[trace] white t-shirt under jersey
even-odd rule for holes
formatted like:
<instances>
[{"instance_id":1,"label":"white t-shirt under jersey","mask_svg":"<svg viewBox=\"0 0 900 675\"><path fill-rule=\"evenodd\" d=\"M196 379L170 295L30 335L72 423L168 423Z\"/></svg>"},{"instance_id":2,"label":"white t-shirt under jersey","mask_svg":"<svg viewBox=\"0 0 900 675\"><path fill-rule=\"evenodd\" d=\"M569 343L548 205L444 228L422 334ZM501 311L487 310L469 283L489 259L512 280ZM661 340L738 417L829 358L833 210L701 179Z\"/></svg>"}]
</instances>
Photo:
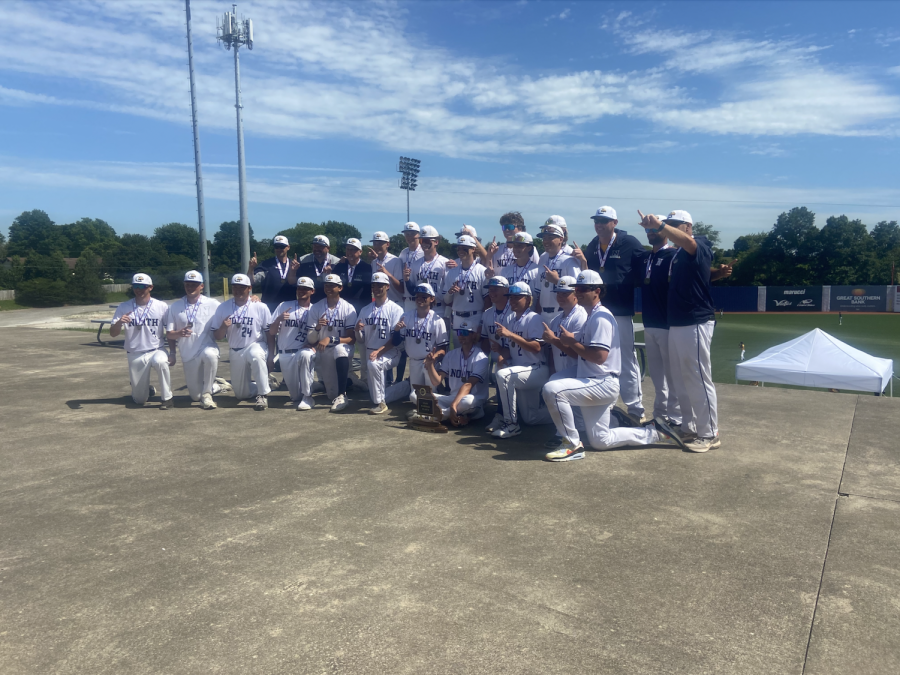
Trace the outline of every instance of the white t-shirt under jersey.
<instances>
[{"instance_id":1,"label":"white t-shirt under jersey","mask_svg":"<svg viewBox=\"0 0 900 675\"><path fill-rule=\"evenodd\" d=\"M218 300L200 295L195 304L188 304L186 297L174 301L169 308L166 321L166 331L174 331L186 328L188 323L192 323L191 336L177 338L177 347L183 362L191 361L199 355L207 347L217 347L215 339L212 333L212 321L220 304Z\"/></svg>"},{"instance_id":2,"label":"white t-shirt under jersey","mask_svg":"<svg viewBox=\"0 0 900 675\"><path fill-rule=\"evenodd\" d=\"M216 311L212 324L212 329L216 330L221 327L226 319L231 318L232 325L228 327L226 333L230 349L242 349L256 342L264 342L264 335L271 322L271 315L265 303L249 301L242 306L238 306L233 298L220 304Z\"/></svg>"},{"instance_id":3,"label":"white t-shirt under jersey","mask_svg":"<svg viewBox=\"0 0 900 675\"><path fill-rule=\"evenodd\" d=\"M555 335L559 337L561 327L577 336L582 329L587 318L586 310L581 306L576 304L568 314L561 312L557 312L552 320L548 325ZM577 366L578 358L573 356L569 356L561 351L558 347L554 346L552 348L554 368L557 373L568 368Z\"/></svg>"},{"instance_id":4,"label":"white t-shirt under jersey","mask_svg":"<svg viewBox=\"0 0 900 675\"><path fill-rule=\"evenodd\" d=\"M366 306L360 311L358 320L364 322L363 335L363 341L368 350L374 350L391 343L393 331L403 316L403 309L397 303L387 300L380 306L373 302Z\"/></svg>"},{"instance_id":5,"label":"white t-shirt under jersey","mask_svg":"<svg viewBox=\"0 0 900 675\"><path fill-rule=\"evenodd\" d=\"M543 253L538 263L538 286L540 295L539 302L542 310L551 308L558 311L559 307L554 290L554 283L545 278L547 273L545 266L558 273L560 277L565 276L577 277L581 270L578 260L566 254L561 250L557 255L551 258L547 252Z\"/></svg>"},{"instance_id":6,"label":"white t-shirt under jersey","mask_svg":"<svg viewBox=\"0 0 900 675\"><path fill-rule=\"evenodd\" d=\"M478 262L473 262L467 271L460 265L448 271L444 280L442 292L445 302L453 312L481 312L484 307L484 298L487 294L486 279L486 268ZM455 283L459 284L461 291L453 294L448 293Z\"/></svg>"},{"instance_id":7,"label":"white t-shirt under jersey","mask_svg":"<svg viewBox=\"0 0 900 675\"><path fill-rule=\"evenodd\" d=\"M281 351L303 348L306 344L308 331L310 327L307 322L311 306L301 307L299 301L295 300L279 303L272 315L272 321L286 312L290 312L289 318L280 325L277 337L277 349Z\"/></svg>"},{"instance_id":8,"label":"white t-shirt under jersey","mask_svg":"<svg viewBox=\"0 0 900 675\"><path fill-rule=\"evenodd\" d=\"M471 392L477 402L487 400L489 393L489 387L488 382L490 370L490 360L476 344L467 359L460 348L455 349L445 355L437 369L439 373L448 375L451 395L455 396L466 381L472 377L478 378L478 383L473 385Z\"/></svg>"},{"instance_id":9,"label":"white t-shirt under jersey","mask_svg":"<svg viewBox=\"0 0 900 675\"><path fill-rule=\"evenodd\" d=\"M514 312L510 312L504 317L503 324L507 329L529 341L537 340L543 346L543 333L544 329L543 318L528 308L518 319ZM532 366L545 364L545 357L542 349L536 353L524 349L510 339L505 339L505 344L510 350L512 365L517 366Z\"/></svg>"},{"instance_id":10,"label":"white t-shirt under jersey","mask_svg":"<svg viewBox=\"0 0 900 675\"><path fill-rule=\"evenodd\" d=\"M310 330L315 329L321 316L326 316L327 325L320 330L319 340L329 337L344 337L347 329L354 329L357 319L357 312L351 304L342 298L338 302L334 308L329 308L327 304L327 297L313 304L310 310L307 322Z\"/></svg>"},{"instance_id":11,"label":"white t-shirt under jersey","mask_svg":"<svg viewBox=\"0 0 900 675\"><path fill-rule=\"evenodd\" d=\"M589 315L578 338L582 345L593 347L601 347L609 351L606 361L601 366L578 358L577 378L593 378L597 379L612 375L618 376L621 371L621 357L618 328L615 318L608 309L598 303Z\"/></svg>"},{"instance_id":12,"label":"white t-shirt under jersey","mask_svg":"<svg viewBox=\"0 0 900 675\"><path fill-rule=\"evenodd\" d=\"M114 322L126 314L131 314L131 321L124 326L125 342L125 349L127 353L136 353L150 351L157 349L163 344L165 324L165 319L168 309L167 303L151 298L146 305L140 306L133 300L121 303L117 308L113 318Z\"/></svg>"},{"instance_id":13,"label":"white t-shirt under jersey","mask_svg":"<svg viewBox=\"0 0 900 675\"><path fill-rule=\"evenodd\" d=\"M417 311L405 312L403 316L405 327L400 331L405 340L405 349L409 358L421 360L437 346L447 346L449 342L445 323L432 309L424 318L417 317Z\"/></svg>"}]
</instances>

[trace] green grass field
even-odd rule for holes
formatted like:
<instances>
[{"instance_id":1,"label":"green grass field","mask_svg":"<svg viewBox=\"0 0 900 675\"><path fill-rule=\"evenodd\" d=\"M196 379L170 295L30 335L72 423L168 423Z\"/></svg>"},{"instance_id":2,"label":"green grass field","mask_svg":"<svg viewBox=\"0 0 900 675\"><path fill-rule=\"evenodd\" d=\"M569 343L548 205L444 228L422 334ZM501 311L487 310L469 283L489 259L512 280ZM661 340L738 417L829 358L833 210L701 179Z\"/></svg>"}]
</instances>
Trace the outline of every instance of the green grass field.
<instances>
[{"instance_id":1,"label":"green grass field","mask_svg":"<svg viewBox=\"0 0 900 675\"><path fill-rule=\"evenodd\" d=\"M740 360L739 342L745 342L747 359L758 355L770 347L786 342L818 328L855 348L877 357L893 359L896 373L900 359L900 314L862 314L844 313L843 325L839 326L838 314L789 314L767 313L726 315L717 321L712 344L713 381L734 384L735 366ZM641 316L637 315L634 320L640 321Z\"/></svg>"}]
</instances>

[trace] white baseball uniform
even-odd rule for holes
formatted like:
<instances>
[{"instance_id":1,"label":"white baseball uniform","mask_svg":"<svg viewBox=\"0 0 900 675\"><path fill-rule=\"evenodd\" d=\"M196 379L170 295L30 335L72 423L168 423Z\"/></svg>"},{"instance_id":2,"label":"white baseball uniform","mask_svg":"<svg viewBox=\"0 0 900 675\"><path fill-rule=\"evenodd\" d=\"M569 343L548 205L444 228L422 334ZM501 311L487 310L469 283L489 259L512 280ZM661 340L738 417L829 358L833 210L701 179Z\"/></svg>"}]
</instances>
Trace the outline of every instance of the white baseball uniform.
<instances>
[{"instance_id":1,"label":"white baseball uniform","mask_svg":"<svg viewBox=\"0 0 900 675\"><path fill-rule=\"evenodd\" d=\"M514 259L511 264L499 269L498 274L508 280L510 286L521 281L527 283L532 290L532 293L535 297L539 295L541 286L539 282L539 270L537 263L530 261L524 266L519 266Z\"/></svg>"},{"instance_id":2,"label":"white baseball uniform","mask_svg":"<svg viewBox=\"0 0 900 675\"><path fill-rule=\"evenodd\" d=\"M565 276L577 277L581 270L578 260L567 254L561 249L557 255L551 258L546 252L541 255L538 264L538 284L539 302L543 316L548 325L559 310L559 306L554 289L555 284L546 278L547 272L545 266L551 270L558 273L560 277Z\"/></svg>"},{"instance_id":3,"label":"white baseball uniform","mask_svg":"<svg viewBox=\"0 0 900 675\"><path fill-rule=\"evenodd\" d=\"M549 377L549 369L542 349L536 353L525 350L510 339L504 339L504 345L509 348L511 364L499 369L496 374L496 380L498 395L502 402L504 421L508 424L517 424L521 422L531 425L546 424L550 422L549 412L544 405L540 394L542 386L546 383ZM518 318L514 312L508 312L501 323L505 328L529 341L538 341L543 346L543 321L539 315L528 309Z\"/></svg>"},{"instance_id":4,"label":"white baseball uniform","mask_svg":"<svg viewBox=\"0 0 900 675\"><path fill-rule=\"evenodd\" d=\"M512 245L504 241L498 245L498 250L492 255L492 265L495 271L511 264L515 264L515 257ZM539 256L535 247L532 253L531 261L535 264L538 264Z\"/></svg>"},{"instance_id":5,"label":"white baseball uniform","mask_svg":"<svg viewBox=\"0 0 900 675\"><path fill-rule=\"evenodd\" d=\"M473 262L468 269L463 269L462 264L448 271L445 277L442 290L444 300L452 314L452 328L457 329L464 323L471 327L475 328L481 323L484 305L484 298L487 294L486 279L487 268L477 262ZM451 294L450 290L456 283L461 290Z\"/></svg>"},{"instance_id":6,"label":"white baseball uniform","mask_svg":"<svg viewBox=\"0 0 900 675\"><path fill-rule=\"evenodd\" d=\"M156 370L160 385L161 400L167 401L173 397L167 353L160 349L164 335L165 319L168 309L167 303L151 298L146 305L140 306L133 300L121 303L114 314L113 322L127 314L131 314L131 321L124 326L125 345L129 366L129 373L133 401L142 406L149 398L151 369Z\"/></svg>"},{"instance_id":7,"label":"white baseball uniform","mask_svg":"<svg viewBox=\"0 0 900 675\"><path fill-rule=\"evenodd\" d=\"M568 313L558 313L548 325L556 337L560 336L561 332L560 328L563 328L569 332L577 335L582 330L587 318L587 311L580 305L576 304ZM557 347L551 347L553 358L554 372L559 373L577 366L578 358L566 354Z\"/></svg>"},{"instance_id":8,"label":"white baseball uniform","mask_svg":"<svg viewBox=\"0 0 900 675\"><path fill-rule=\"evenodd\" d=\"M415 309L415 294L410 292L408 286L404 280L404 271L408 266L412 271L412 264L417 260L424 257L424 253L420 247L411 252L408 247L403 249L398 257L400 261L401 266L399 279L403 282L403 305L404 310Z\"/></svg>"},{"instance_id":9,"label":"white baseball uniform","mask_svg":"<svg viewBox=\"0 0 900 675\"><path fill-rule=\"evenodd\" d=\"M443 300L440 291L443 286L444 280L448 270L446 266L448 259L438 254L430 261L426 261L424 256L416 259L410 264L411 273L410 282L414 287L424 283L429 283L436 293L434 309L440 317L444 315ZM411 304L405 302L403 307L406 312L415 311L415 294L411 295Z\"/></svg>"},{"instance_id":10,"label":"white baseball uniform","mask_svg":"<svg viewBox=\"0 0 900 675\"><path fill-rule=\"evenodd\" d=\"M488 397L488 381L490 366L490 360L476 344L467 357L461 348L454 349L443 358L437 371L448 376L451 394L435 396L444 420L449 418L449 410L462 386L471 378L477 378L478 382L472 385L470 392L461 398L457 406L457 412L462 415L483 407ZM414 390L410 397L414 404L417 396Z\"/></svg>"},{"instance_id":11,"label":"white baseball uniform","mask_svg":"<svg viewBox=\"0 0 900 675\"><path fill-rule=\"evenodd\" d=\"M238 306L233 298L220 304L212 321L213 330L220 328L229 317L233 323L225 330L229 346L231 381L235 396L238 400L246 399L261 395L266 396L270 391L267 363L267 350L265 342L265 334L271 322L271 315L268 308L264 303L247 301L243 306Z\"/></svg>"},{"instance_id":12,"label":"white baseball uniform","mask_svg":"<svg viewBox=\"0 0 900 675\"><path fill-rule=\"evenodd\" d=\"M365 325L361 331L365 347L364 364L368 369L368 382L371 402L377 405L385 401L385 372L396 367L400 359L400 348L392 344L393 331L403 316L403 308L387 299L383 304L370 303L359 312L359 320ZM372 351L387 346L374 360L370 358Z\"/></svg>"},{"instance_id":13,"label":"white baseball uniform","mask_svg":"<svg viewBox=\"0 0 900 675\"><path fill-rule=\"evenodd\" d=\"M338 395L339 390L335 362L336 358L349 358L354 346L342 343L327 346L320 354L312 344L309 349L312 353L303 357L309 359L308 369L300 371L300 385L302 390L308 390L312 387L313 367L324 385L328 398L333 401ZM326 337L335 338L346 337L353 334L357 320L357 313L351 304L341 297L334 308L329 308L327 297L313 304L309 312L307 323L310 330L314 330L323 314L326 318L326 326L319 330L319 341Z\"/></svg>"},{"instance_id":14,"label":"white baseball uniform","mask_svg":"<svg viewBox=\"0 0 900 675\"><path fill-rule=\"evenodd\" d=\"M425 357L437 349L447 349L449 342L445 321L432 310L424 317L419 317L417 311L403 313L404 328L400 332L403 338L410 365L409 378L388 387L385 393L384 400L389 403L410 397L411 387L418 385L430 385L430 379L425 371L424 362Z\"/></svg>"},{"instance_id":15,"label":"white baseball uniform","mask_svg":"<svg viewBox=\"0 0 900 675\"><path fill-rule=\"evenodd\" d=\"M201 295L194 304L189 304L186 297L175 301L169 308L166 321L166 331L180 331L191 324L191 336L177 338L177 348L180 353L189 395L193 401L199 401L203 393L218 394L222 388L215 382L220 354L212 329L212 321L220 304L217 300Z\"/></svg>"},{"instance_id":16,"label":"white baseball uniform","mask_svg":"<svg viewBox=\"0 0 900 675\"><path fill-rule=\"evenodd\" d=\"M398 256L386 251L384 259L375 258L371 263L373 273L385 271L403 283L404 278L403 269L403 264ZM400 305L404 304L403 298L404 294L395 290L391 284L388 291L388 299Z\"/></svg>"},{"instance_id":17,"label":"white baseball uniform","mask_svg":"<svg viewBox=\"0 0 900 675\"><path fill-rule=\"evenodd\" d=\"M297 300L282 302L275 310L272 316L273 321L287 311L291 314L289 318L281 323L276 339L276 347L284 380L287 385L292 402L299 403L303 398L311 395L312 377L301 377L301 373L311 374L312 368L312 355L316 352L307 348L307 338L309 327L307 320L312 306L302 307Z\"/></svg>"}]
</instances>

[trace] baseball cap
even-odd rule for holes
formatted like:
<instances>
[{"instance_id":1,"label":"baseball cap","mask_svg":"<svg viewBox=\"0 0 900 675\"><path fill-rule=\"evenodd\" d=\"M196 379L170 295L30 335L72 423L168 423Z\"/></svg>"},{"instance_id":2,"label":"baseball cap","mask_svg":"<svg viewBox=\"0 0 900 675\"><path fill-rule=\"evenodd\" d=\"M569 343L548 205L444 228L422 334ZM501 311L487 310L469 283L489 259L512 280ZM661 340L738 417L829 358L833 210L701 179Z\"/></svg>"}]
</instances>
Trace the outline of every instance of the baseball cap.
<instances>
[{"instance_id":1,"label":"baseball cap","mask_svg":"<svg viewBox=\"0 0 900 675\"><path fill-rule=\"evenodd\" d=\"M474 248L476 245L475 239L468 235L461 235L457 241L457 245L460 246L470 247Z\"/></svg>"},{"instance_id":2,"label":"baseball cap","mask_svg":"<svg viewBox=\"0 0 900 675\"><path fill-rule=\"evenodd\" d=\"M411 231L415 232L419 232L420 228L418 224L411 221L406 223L403 229L404 232Z\"/></svg>"},{"instance_id":3,"label":"baseball cap","mask_svg":"<svg viewBox=\"0 0 900 675\"><path fill-rule=\"evenodd\" d=\"M280 235L276 235L273 240L273 245L276 246L280 245L289 246L289 242L286 236Z\"/></svg>"},{"instance_id":4,"label":"baseball cap","mask_svg":"<svg viewBox=\"0 0 900 675\"><path fill-rule=\"evenodd\" d=\"M460 326L455 329L456 335L467 335L475 332L475 328L469 326L467 322L464 321Z\"/></svg>"},{"instance_id":5,"label":"baseball cap","mask_svg":"<svg viewBox=\"0 0 900 675\"><path fill-rule=\"evenodd\" d=\"M599 273L593 270L585 270L580 272L573 285L576 286L598 286L603 285L603 281Z\"/></svg>"},{"instance_id":6,"label":"baseball cap","mask_svg":"<svg viewBox=\"0 0 900 675\"><path fill-rule=\"evenodd\" d=\"M133 276L132 285L136 284L147 285L152 285L153 283L151 278L149 275L142 273L138 273Z\"/></svg>"},{"instance_id":7,"label":"baseball cap","mask_svg":"<svg viewBox=\"0 0 900 675\"><path fill-rule=\"evenodd\" d=\"M200 272L194 270L186 272L183 281L188 282L203 282L203 278Z\"/></svg>"},{"instance_id":8,"label":"baseball cap","mask_svg":"<svg viewBox=\"0 0 900 675\"><path fill-rule=\"evenodd\" d=\"M543 226L540 236L543 237L565 237L563 230L558 226L553 224Z\"/></svg>"},{"instance_id":9,"label":"baseball cap","mask_svg":"<svg viewBox=\"0 0 900 675\"><path fill-rule=\"evenodd\" d=\"M463 225L460 231L455 233L457 237L468 234L470 236L475 239L478 239L476 229L469 225L463 224Z\"/></svg>"},{"instance_id":10,"label":"baseball cap","mask_svg":"<svg viewBox=\"0 0 900 675\"><path fill-rule=\"evenodd\" d=\"M381 284L389 284L389 278L384 272L378 272L372 275L371 283L374 284L376 283Z\"/></svg>"},{"instance_id":11,"label":"baseball cap","mask_svg":"<svg viewBox=\"0 0 900 675\"><path fill-rule=\"evenodd\" d=\"M520 282L515 283L510 286L508 292L504 295L509 296L532 296L532 291L529 285L525 282Z\"/></svg>"},{"instance_id":12,"label":"baseball cap","mask_svg":"<svg viewBox=\"0 0 900 675\"><path fill-rule=\"evenodd\" d=\"M487 283L487 287L494 287L509 288L509 284L508 280L504 277L497 275L490 278Z\"/></svg>"},{"instance_id":13,"label":"baseball cap","mask_svg":"<svg viewBox=\"0 0 900 675\"><path fill-rule=\"evenodd\" d=\"M362 251L362 245L359 239L355 238L348 238L346 242L346 246L353 246Z\"/></svg>"},{"instance_id":14,"label":"baseball cap","mask_svg":"<svg viewBox=\"0 0 900 675\"><path fill-rule=\"evenodd\" d=\"M432 226L426 225L421 228L420 238L439 239L439 234L437 230Z\"/></svg>"},{"instance_id":15,"label":"baseball cap","mask_svg":"<svg viewBox=\"0 0 900 675\"><path fill-rule=\"evenodd\" d=\"M386 233L387 232L379 231L375 232L371 241L374 242L378 241L381 242L388 242L391 240Z\"/></svg>"},{"instance_id":16,"label":"baseball cap","mask_svg":"<svg viewBox=\"0 0 900 675\"><path fill-rule=\"evenodd\" d=\"M601 206L591 218L594 219L600 219L617 220L617 215L615 209L609 206Z\"/></svg>"},{"instance_id":17,"label":"baseball cap","mask_svg":"<svg viewBox=\"0 0 900 675\"><path fill-rule=\"evenodd\" d=\"M316 235L313 239L313 244L317 244L325 246L330 248L330 241L327 236L321 235Z\"/></svg>"},{"instance_id":18,"label":"baseball cap","mask_svg":"<svg viewBox=\"0 0 900 675\"><path fill-rule=\"evenodd\" d=\"M685 223L693 224L692 218L690 214L686 211L682 210L673 210L663 219L667 222L671 220L671 221L675 221Z\"/></svg>"},{"instance_id":19,"label":"baseball cap","mask_svg":"<svg viewBox=\"0 0 900 675\"><path fill-rule=\"evenodd\" d=\"M558 227L564 231L568 228L565 220L562 216L556 215L551 215L545 222L544 227L554 225Z\"/></svg>"},{"instance_id":20,"label":"baseball cap","mask_svg":"<svg viewBox=\"0 0 900 675\"><path fill-rule=\"evenodd\" d=\"M315 285L312 279L308 277L299 277L297 281L297 287L302 287L311 289L315 290Z\"/></svg>"},{"instance_id":21,"label":"baseball cap","mask_svg":"<svg viewBox=\"0 0 900 675\"><path fill-rule=\"evenodd\" d=\"M248 276L243 274L235 274L231 280L231 285L236 285L253 286Z\"/></svg>"},{"instance_id":22,"label":"baseball cap","mask_svg":"<svg viewBox=\"0 0 900 675\"><path fill-rule=\"evenodd\" d=\"M517 232L513 240L513 243L522 243L526 244L533 245L533 239L532 235L526 232Z\"/></svg>"},{"instance_id":23,"label":"baseball cap","mask_svg":"<svg viewBox=\"0 0 900 675\"><path fill-rule=\"evenodd\" d=\"M429 283L422 283L417 285L415 289L415 294L422 293L426 294L432 297L436 297L434 291L432 287Z\"/></svg>"},{"instance_id":24,"label":"baseball cap","mask_svg":"<svg viewBox=\"0 0 900 675\"><path fill-rule=\"evenodd\" d=\"M329 274L324 277L324 284L334 284L342 287L343 283L339 275L333 274Z\"/></svg>"},{"instance_id":25,"label":"baseball cap","mask_svg":"<svg viewBox=\"0 0 900 675\"><path fill-rule=\"evenodd\" d=\"M565 292L573 292L576 281L575 277L567 276L562 276L554 286L553 291L554 293Z\"/></svg>"}]
</instances>

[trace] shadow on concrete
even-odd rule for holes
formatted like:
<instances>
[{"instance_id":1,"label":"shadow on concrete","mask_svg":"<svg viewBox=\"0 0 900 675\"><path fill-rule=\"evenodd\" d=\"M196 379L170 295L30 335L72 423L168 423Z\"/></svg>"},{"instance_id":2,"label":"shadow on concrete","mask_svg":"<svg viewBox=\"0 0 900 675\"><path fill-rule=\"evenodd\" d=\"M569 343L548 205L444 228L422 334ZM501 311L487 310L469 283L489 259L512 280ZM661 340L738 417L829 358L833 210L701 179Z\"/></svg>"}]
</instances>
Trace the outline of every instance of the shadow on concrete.
<instances>
[{"instance_id":1,"label":"shadow on concrete","mask_svg":"<svg viewBox=\"0 0 900 675\"><path fill-rule=\"evenodd\" d=\"M66 401L66 405L73 410L83 409L84 406L99 405L112 405L126 408L127 409L139 409L145 406L135 403L131 397L126 395L121 397L111 398L85 399L74 399Z\"/></svg>"}]
</instances>

